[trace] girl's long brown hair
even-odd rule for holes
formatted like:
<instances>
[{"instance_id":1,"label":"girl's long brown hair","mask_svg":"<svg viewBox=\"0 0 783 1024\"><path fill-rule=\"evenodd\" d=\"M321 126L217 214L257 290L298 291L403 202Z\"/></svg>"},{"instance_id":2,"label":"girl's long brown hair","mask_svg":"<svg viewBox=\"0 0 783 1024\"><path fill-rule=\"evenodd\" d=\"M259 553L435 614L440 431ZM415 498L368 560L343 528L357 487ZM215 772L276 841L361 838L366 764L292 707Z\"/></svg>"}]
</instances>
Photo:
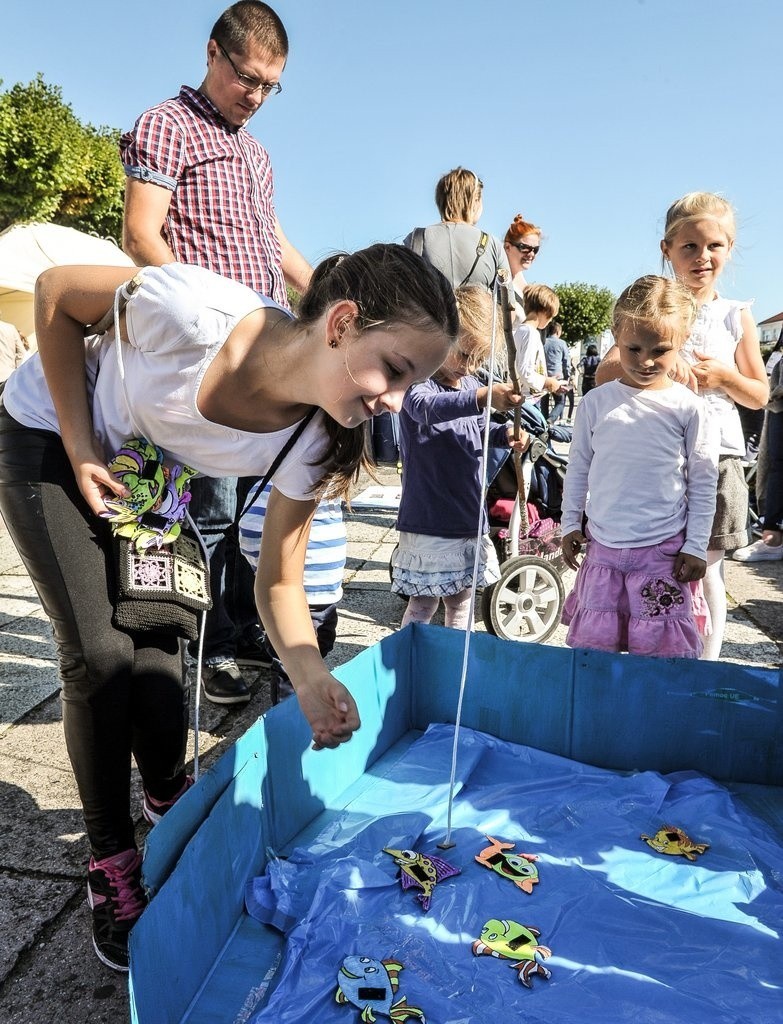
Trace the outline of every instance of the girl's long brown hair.
<instances>
[{"instance_id":1,"label":"girl's long brown hair","mask_svg":"<svg viewBox=\"0 0 783 1024\"><path fill-rule=\"evenodd\" d=\"M459 335L459 321L453 289L445 276L417 254L400 245L379 243L351 254L335 254L319 264L299 305L298 318L303 328L314 324L333 303L347 299L352 300L359 309L356 325L359 331L373 329L388 330L403 324L417 329L441 332L454 342ZM346 428L327 415L325 421L329 444L318 464L324 469L321 481L324 494L333 497L345 496L362 468L369 468L365 428Z\"/></svg>"}]
</instances>

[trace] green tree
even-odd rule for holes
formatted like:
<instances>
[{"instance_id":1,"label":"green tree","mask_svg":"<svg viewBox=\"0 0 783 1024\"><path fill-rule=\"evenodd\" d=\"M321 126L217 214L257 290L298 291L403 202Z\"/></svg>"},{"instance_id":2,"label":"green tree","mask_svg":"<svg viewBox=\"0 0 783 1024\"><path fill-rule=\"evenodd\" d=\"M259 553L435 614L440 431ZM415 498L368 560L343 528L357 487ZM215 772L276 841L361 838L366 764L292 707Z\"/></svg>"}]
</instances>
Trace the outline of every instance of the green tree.
<instances>
[{"instance_id":1,"label":"green tree","mask_svg":"<svg viewBox=\"0 0 783 1024\"><path fill-rule=\"evenodd\" d=\"M56 223L119 238L121 233L124 187L124 174L118 155L119 131L82 123L63 99L60 87L47 84L40 73L28 86L18 83L0 95L0 230L18 222L40 221Z\"/></svg>"},{"instance_id":2,"label":"green tree","mask_svg":"<svg viewBox=\"0 0 783 1024\"><path fill-rule=\"evenodd\" d=\"M582 282L555 284L554 289L560 301L560 308L557 318L563 325L563 338L569 343L581 342L590 337L596 337L609 327L615 297L609 289L587 284Z\"/></svg>"}]
</instances>

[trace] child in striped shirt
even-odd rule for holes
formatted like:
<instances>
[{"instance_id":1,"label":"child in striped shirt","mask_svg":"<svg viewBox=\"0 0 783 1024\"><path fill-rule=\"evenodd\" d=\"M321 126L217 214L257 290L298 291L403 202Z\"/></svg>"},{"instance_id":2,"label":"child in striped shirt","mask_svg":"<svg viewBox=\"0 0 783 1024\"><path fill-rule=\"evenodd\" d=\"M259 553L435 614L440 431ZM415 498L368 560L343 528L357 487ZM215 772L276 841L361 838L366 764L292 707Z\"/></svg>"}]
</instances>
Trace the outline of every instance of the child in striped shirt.
<instances>
[{"instance_id":1,"label":"child in striped shirt","mask_svg":"<svg viewBox=\"0 0 783 1024\"><path fill-rule=\"evenodd\" d=\"M347 553L347 537L340 500L322 500L317 507L311 526L306 553L304 576L304 589L321 656L325 658L333 649L336 637L338 617L337 607L343 595L342 585ZM265 512L272 486L271 482L260 493L256 494L240 521L239 531L241 552L255 571L258 564ZM293 695L294 691L287 673L266 635L262 645L271 660L271 696L273 705Z\"/></svg>"}]
</instances>

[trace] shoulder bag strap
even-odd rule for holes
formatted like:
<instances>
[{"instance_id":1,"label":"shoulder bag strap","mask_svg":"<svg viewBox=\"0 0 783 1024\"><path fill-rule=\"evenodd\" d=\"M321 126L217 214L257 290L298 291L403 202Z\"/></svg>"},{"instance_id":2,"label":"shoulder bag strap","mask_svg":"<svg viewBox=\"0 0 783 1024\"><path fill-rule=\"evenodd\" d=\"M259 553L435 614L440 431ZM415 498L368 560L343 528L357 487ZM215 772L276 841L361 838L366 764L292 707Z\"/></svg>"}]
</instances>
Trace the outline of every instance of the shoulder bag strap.
<instances>
[{"instance_id":1,"label":"shoulder bag strap","mask_svg":"<svg viewBox=\"0 0 783 1024\"><path fill-rule=\"evenodd\" d=\"M252 487L244 507L240 513L235 517L234 526L238 523L249 509L257 497L271 480L290 451L318 410L318 407L312 407L295 429L275 458L270 468L262 479Z\"/></svg>"},{"instance_id":2,"label":"shoulder bag strap","mask_svg":"<svg viewBox=\"0 0 783 1024\"><path fill-rule=\"evenodd\" d=\"M482 231L480 237L476 250L476 255L473 263L468 273L458 287L461 287L467 283L475 270L479 260L484 254L486 250L489 238L488 234Z\"/></svg>"},{"instance_id":3,"label":"shoulder bag strap","mask_svg":"<svg viewBox=\"0 0 783 1024\"><path fill-rule=\"evenodd\" d=\"M418 227L419 228L414 228L411 234L411 242L410 247L413 252L420 256L423 256L424 238L424 228Z\"/></svg>"}]
</instances>

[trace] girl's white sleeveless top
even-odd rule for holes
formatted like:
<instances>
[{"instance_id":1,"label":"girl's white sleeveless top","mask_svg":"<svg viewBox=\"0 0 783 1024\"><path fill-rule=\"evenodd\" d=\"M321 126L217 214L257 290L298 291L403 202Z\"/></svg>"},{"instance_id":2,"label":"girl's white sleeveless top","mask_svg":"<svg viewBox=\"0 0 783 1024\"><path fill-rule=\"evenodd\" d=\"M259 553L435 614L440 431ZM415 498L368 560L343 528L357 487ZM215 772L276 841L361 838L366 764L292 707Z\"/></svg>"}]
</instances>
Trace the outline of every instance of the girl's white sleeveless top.
<instances>
[{"instance_id":1,"label":"girl's white sleeveless top","mask_svg":"<svg viewBox=\"0 0 783 1024\"><path fill-rule=\"evenodd\" d=\"M683 357L692 364L698 363L697 352L735 367L735 354L737 346L742 337L741 310L750 307L751 302L732 300L717 296L710 302L704 303L700 308L693 329L682 350ZM709 389L700 391L718 425L720 433L720 454L745 456L745 443L740 417L733 401L722 389Z\"/></svg>"}]
</instances>

